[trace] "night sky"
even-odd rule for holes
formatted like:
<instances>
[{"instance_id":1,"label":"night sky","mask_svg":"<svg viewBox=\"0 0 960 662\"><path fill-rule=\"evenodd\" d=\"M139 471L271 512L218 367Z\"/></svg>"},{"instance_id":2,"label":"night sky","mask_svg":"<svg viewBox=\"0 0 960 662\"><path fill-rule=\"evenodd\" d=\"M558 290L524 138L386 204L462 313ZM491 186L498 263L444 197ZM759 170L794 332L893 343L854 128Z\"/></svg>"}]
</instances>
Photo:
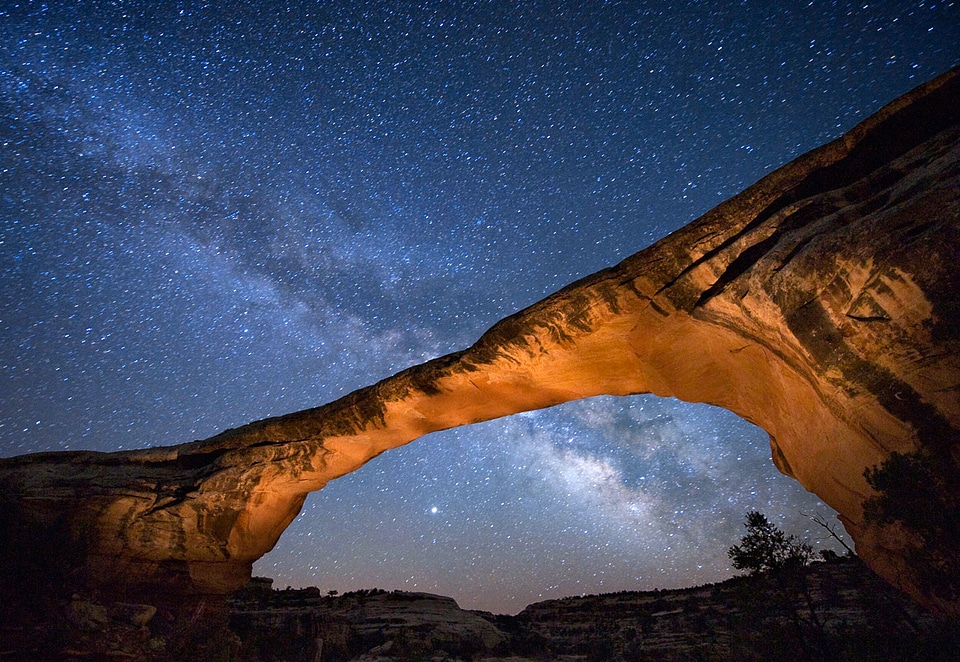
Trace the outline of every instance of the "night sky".
<instances>
[{"instance_id":1,"label":"night sky","mask_svg":"<svg viewBox=\"0 0 960 662\"><path fill-rule=\"evenodd\" d=\"M496 321L651 244L800 154L842 133L889 101L960 62L960 7L957 2L849 2L300 2L2 2L0 13L0 455L67 449L117 450L186 442L265 417L317 406L417 363L468 346ZM575 594L700 584L732 575L725 550L740 539L744 514L753 508L818 546L825 533L800 513L834 513L772 467L766 434L722 409L646 396L587 400L426 437L382 456L312 496L274 550L254 567L278 586L405 589L451 595L464 607L514 613L532 601Z\"/></svg>"}]
</instances>

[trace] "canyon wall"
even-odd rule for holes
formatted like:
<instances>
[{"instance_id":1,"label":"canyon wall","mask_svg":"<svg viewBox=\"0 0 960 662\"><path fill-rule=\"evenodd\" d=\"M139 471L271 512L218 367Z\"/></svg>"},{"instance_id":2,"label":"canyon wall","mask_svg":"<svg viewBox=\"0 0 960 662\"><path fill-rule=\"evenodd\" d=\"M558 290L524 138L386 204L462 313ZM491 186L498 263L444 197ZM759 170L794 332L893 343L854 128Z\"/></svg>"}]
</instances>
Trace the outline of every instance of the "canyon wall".
<instances>
[{"instance_id":1,"label":"canyon wall","mask_svg":"<svg viewBox=\"0 0 960 662\"><path fill-rule=\"evenodd\" d=\"M793 161L677 232L615 266L581 280L496 324L468 349L427 362L321 407L245 425L205 440L177 446L116 453L73 452L38 454L0 460L0 557L11 585L44 577L120 592L225 593L246 583L253 562L271 549L308 494L380 454L431 432L596 395L651 393L725 407L768 431L775 465L838 511L865 561L885 578L939 612L960 616L955 529L926 531L891 510L901 480L883 502L864 475L892 458L914 458L936 487L936 508L956 509L960 416L960 71L953 70L892 103L842 137ZM923 548L939 550L922 564L915 557ZM931 567L947 579L932 581Z\"/></svg>"}]
</instances>

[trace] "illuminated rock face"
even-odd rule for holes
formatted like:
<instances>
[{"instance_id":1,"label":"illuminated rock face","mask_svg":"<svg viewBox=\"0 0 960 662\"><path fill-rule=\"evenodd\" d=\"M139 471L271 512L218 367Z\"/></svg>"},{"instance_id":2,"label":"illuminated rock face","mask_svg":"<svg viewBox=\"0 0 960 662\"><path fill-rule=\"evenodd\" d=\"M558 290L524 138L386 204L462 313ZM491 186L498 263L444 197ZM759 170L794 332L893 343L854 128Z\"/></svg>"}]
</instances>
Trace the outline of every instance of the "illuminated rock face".
<instances>
[{"instance_id":1,"label":"illuminated rock face","mask_svg":"<svg viewBox=\"0 0 960 662\"><path fill-rule=\"evenodd\" d=\"M901 98L840 139L797 159L686 227L614 267L595 274L498 323L471 348L412 368L322 407L250 424L201 442L133 452L40 454L0 461L0 512L6 529L3 566L43 572L37 549L61 548L60 563L99 588L158 587L175 592L227 592L246 582L253 561L269 551L299 510L307 493L357 468L380 453L435 431L601 394L652 393L725 407L769 432L774 463L840 512L864 559L883 576L936 608L958 615L958 601L932 595L907 565L904 548L913 540L896 527L866 524L862 504L872 493L863 472L897 453L938 447L947 474L958 465L960 416L960 303L960 76L956 70Z\"/></svg>"}]
</instances>

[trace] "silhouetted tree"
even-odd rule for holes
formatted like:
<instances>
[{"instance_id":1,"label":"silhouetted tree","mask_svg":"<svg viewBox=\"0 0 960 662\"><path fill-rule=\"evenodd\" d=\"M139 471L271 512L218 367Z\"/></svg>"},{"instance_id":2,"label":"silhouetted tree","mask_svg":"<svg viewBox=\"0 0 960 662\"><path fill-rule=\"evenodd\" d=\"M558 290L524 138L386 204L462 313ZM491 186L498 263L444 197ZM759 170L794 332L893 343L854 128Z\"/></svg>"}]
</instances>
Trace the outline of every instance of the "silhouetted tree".
<instances>
[{"instance_id":1,"label":"silhouetted tree","mask_svg":"<svg viewBox=\"0 0 960 662\"><path fill-rule=\"evenodd\" d=\"M740 544L729 547L728 554L735 569L745 570L752 574L780 570L785 568L806 566L814 559L812 548L792 535L788 535L767 520L766 516L757 511L750 511L745 518L745 526L748 532L741 540Z\"/></svg>"},{"instance_id":2,"label":"silhouetted tree","mask_svg":"<svg viewBox=\"0 0 960 662\"><path fill-rule=\"evenodd\" d=\"M829 535L841 545L847 552L850 557L857 557L856 552L844 539L837 531L836 524L828 522L826 518L820 513L816 513L812 515L801 512L801 514L805 516L813 522L827 531ZM837 554L831 550L824 549L820 553L824 560L839 558Z\"/></svg>"},{"instance_id":3,"label":"silhouetted tree","mask_svg":"<svg viewBox=\"0 0 960 662\"><path fill-rule=\"evenodd\" d=\"M916 574L915 579L923 590L948 600L955 600L960 593L960 472L951 454L943 452L938 455L929 450L903 454L894 452L879 466L867 469L864 473L866 480L877 493L864 502L864 518L869 523L884 525L900 523L917 537L908 547L904 557Z\"/></svg>"},{"instance_id":4,"label":"silhouetted tree","mask_svg":"<svg viewBox=\"0 0 960 662\"><path fill-rule=\"evenodd\" d=\"M758 511L750 511L745 518L746 535L741 538L740 544L728 548L728 554L734 567L754 575L764 575L769 578L784 612L792 623L797 641L807 652L807 659L827 659L826 642L824 626L808 587L806 567L814 560L814 553L810 545L793 536L785 533Z\"/></svg>"}]
</instances>

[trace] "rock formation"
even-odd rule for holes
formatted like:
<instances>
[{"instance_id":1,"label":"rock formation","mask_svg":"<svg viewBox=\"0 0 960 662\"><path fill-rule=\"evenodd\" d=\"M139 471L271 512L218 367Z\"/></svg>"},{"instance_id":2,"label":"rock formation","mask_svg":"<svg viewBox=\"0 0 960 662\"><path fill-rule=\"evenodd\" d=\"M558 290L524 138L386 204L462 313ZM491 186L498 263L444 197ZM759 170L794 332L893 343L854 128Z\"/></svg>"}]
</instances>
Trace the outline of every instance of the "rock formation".
<instances>
[{"instance_id":1,"label":"rock formation","mask_svg":"<svg viewBox=\"0 0 960 662\"><path fill-rule=\"evenodd\" d=\"M953 660L960 651L960 642L940 634L952 630L882 582L856 559L839 558L808 566L789 590L768 575L738 577L713 585L669 591L623 592L552 600L531 604L515 616L461 610L452 599L422 593L359 591L341 596L321 596L317 589L274 591L253 588L231 598L231 629L239 636L247 655L257 650L259 659L305 660L326 659L374 662L409 660L507 662L614 660L670 662L701 660L720 662L769 659L777 662L850 659Z\"/></svg>"},{"instance_id":2,"label":"rock formation","mask_svg":"<svg viewBox=\"0 0 960 662\"><path fill-rule=\"evenodd\" d=\"M75 452L37 454L0 460L1 559L8 578L51 577L54 567L65 582L83 582L102 591L162 589L174 593L224 593L245 584L253 562L271 549L308 494L386 451L431 432L596 395L649 393L723 406L768 431L775 465L839 511L863 558L881 575L937 610L960 616L960 596L941 587L959 583L953 530L918 531L885 510L868 522L863 505L876 495L864 473L893 457L920 457L938 487L939 505L955 509L960 446L960 305L960 70L953 70L890 104L846 135L793 161L677 232L619 264L577 282L495 325L468 349L427 362L321 407L245 425L205 440L172 447L113 453ZM916 565L912 553L932 544L939 552L926 566ZM950 581L931 587L926 568L934 567Z\"/></svg>"}]
</instances>

